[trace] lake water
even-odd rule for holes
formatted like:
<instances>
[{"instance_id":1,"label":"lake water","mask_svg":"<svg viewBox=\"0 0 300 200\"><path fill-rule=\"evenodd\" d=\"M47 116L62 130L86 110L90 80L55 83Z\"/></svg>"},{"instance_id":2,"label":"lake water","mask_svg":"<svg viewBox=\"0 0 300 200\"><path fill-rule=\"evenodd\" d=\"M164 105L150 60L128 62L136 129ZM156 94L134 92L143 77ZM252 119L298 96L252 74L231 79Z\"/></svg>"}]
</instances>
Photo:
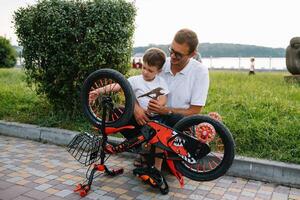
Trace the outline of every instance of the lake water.
<instances>
[{"instance_id":1,"label":"lake water","mask_svg":"<svg viewBox=\"0 0 300 200\"><path fill-rule=\"evenodd\" d=\"M223 57L215 58L211 57L213 58L202 58L202 62L208 67L214 69L212 68L221 69L231 69L248 70L250 67L250 57ZM255 69L262 70L287 70L286 66L286 62L284 57L282 58L273 58L266 57L262 58L255 58ZM142 57L134 57L137 62L140 58L142 61Z\"/></svg>"},{"instance_id":2,"label":"lake water","mask_svg":"<svg viewBox=\"0 0 300 200\"><path fill-rule=\"evenodd\" d=\"M210 68L239 69L249 69L250 67L250 57L240 57L242 58L236 57L222 57L218 58L202 58L202 62L208 67ZM270 70L286 70L286 67L285 58L255 58L255 69Z\"/></svg>"}]
</instances>

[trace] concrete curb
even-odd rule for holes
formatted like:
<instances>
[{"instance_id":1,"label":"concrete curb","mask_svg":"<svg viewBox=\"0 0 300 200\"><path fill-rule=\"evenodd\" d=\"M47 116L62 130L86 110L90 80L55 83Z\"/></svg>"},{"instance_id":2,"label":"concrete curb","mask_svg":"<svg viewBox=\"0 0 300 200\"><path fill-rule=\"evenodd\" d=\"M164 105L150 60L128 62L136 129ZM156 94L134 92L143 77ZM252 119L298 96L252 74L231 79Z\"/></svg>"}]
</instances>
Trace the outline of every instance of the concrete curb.
<instances>
[{"instance_id":1,"label":"concrete curb","mask_svg":"<svg viewBox=\"0 0 300 200\"><path fill-rule=\"evenodd\" d=\"M258 159L238 156L236 156L232 166L227 173L228 175L235 176L257 180L261 181L265 181L288 186L300 188L300 165L293 164L289 164L281 162ZM0 120L0 134L8 136L18 137L43 142L47 142L59 145L67 145L78 132L71 131L62 129L41 127L34 125L23 124L14 122L8 122ZM109 141L115 144L119 143L123 141L121 138L109 137Z\"/></svg>"}]
</instances>

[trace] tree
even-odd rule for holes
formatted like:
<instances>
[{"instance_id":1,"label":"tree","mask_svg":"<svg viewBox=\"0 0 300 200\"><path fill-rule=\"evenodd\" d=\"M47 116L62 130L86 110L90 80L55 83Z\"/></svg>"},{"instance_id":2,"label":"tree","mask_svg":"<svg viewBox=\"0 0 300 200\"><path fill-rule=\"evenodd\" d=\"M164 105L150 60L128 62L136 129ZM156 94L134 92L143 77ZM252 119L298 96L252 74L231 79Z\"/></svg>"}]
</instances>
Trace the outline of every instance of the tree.
<instances>
[{"instance_id":1,"label":"tree","mask_svg":"<svg viewBox=\"0 0 300 200\"><path fill-rule=\"evenodd\" d=\"M1 36L0 37L0 68L3 67L14 67L16 63L17 58L17 54L14 48L11 46L10 41L5 38Z\"/></svg>"},{"instance_id":2,"label":"tree","mask_svg":"<svg viewBox=\"0 0 300 200\"><path fill-rule=\"evenodd\" d=\"M23 49L24 66L28 82L35 84L38 94L45 94L54 108L74 114L80 107L80 89L85 78L92 72L101 68L113 68L125 74L130 66L132 46L132 40L134 29L134 23L136 12L134 5L124 0L96 0L92 1L74 0L41 0L35 5L20 9L14 14L16 32Z\"/></svg>"}]
</instances>

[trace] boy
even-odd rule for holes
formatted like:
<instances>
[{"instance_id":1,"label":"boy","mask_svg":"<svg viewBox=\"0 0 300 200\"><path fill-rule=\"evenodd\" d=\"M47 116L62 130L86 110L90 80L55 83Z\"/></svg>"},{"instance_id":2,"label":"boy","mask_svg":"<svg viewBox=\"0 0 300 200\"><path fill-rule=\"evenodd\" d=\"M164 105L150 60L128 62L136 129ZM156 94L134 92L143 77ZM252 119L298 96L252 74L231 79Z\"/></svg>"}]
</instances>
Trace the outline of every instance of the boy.
<instances>
[{"instance_id":1,"label":"boy","mask_svg":"<svg viewBox=\"0 0 300 200\"><path fill-rule=\"evenodd\" d=\"M165 81L161 76L157 76L161 71L163 65L164 65L166 58L165 53L161 50L157 48L150 48L144 53L143 59L142 74L135 76L129 78L128 80L134 92L137 99L138 104L143 108L147 115L152 116L152 115L147 109L149 100L152 98L143 94L145 94L153 90L158 88L162 88L161 92L163 95L158 96L157 99L161 105L165 105L167 101L167 96L166 96L169 92L167 85Z\"/></svg>"},{"instance_id":2,"label":"boy","mask_svg":"<svg viewBox=\"0 0 300 200\"><path fill-rule=\"evenodd\" d=\"M142 75L134 76L128 79L136 96L137 97L141 96L150 91L157 88L161 87L164 94L157 97L158 102L163 106L167 104L167 95L169 92L168 87L164 79L158 75L161 71L166 59L166 57L162 50L155 48L149 48L145 53L143 57ZM155 115L148 111L148 104L151 98L147 96L143 96L145 97L137 98L138 103L144 110L147 115L152 119L160 120L159 115ZM134 165L137 167L143 167L144 158L142 156L134 161ZM155 158L155 166L160 172L162 163L162 159ZM163 151L157 148L156 147L155 152L158 153ZM134 119L133 125L139 126ZM126 136L126 132L122 134ZM137 129L140 130L140 128Z\"/></svg>"},{"instance_id":3,"label":"boy","mask_svg":"<svg viewBox=\"0 0 300 200\"><path fill-rule=\"evenodd\" d=\"M148 104L151 98L145 94L155 89L161 88L161 94L156 99L161 106L165 106L167 102L167 95L169 92L168 87L164 79L158 75L161 71L166 59L165 53L161 50L157 48L150 48L144 53L143 59L142 74L135 76L129 78L128 80L137 98L137 104L141 107L146 115L151 119L160 120L160 116L156 114L156 115L148 111ZM135 136L140 132L141 126L137 122L133 116L129 123L135 126L135 129L121 132L128 139ZM91 92L89 96L89 101L94 101L100 93L107 92L111 87L105 88L99 88ZM144 161L142 156L141 158L135 160L134 166L142 166ZM157 161L155 158L155 165L160 169L161 164L162 160ZM120 90L120 86L118 85L113 87L113 90L116 91ZM156 152L161 152L161 149L156 149Z\"/></svg>"}]
</instances>

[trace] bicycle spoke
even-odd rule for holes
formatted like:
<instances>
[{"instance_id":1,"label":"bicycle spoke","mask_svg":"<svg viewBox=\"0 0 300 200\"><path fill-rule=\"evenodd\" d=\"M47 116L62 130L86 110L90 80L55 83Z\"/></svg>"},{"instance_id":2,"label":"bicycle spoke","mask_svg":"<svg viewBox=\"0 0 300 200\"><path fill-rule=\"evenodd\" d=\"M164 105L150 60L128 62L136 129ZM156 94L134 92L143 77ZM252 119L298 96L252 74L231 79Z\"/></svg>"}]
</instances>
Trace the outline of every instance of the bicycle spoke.
<instances>
[{"instance_id":1,"label":"bicycle spoke","mask_svg":"<svg viewBox=\"0 0 300 200\"><path fill-rule=\"evenodd\" d=\"M120 108L125 107L125 97L124 92L121 87L120 91L114 91L118 85L118 83L114 81L116 80L105 78L101 78L94 82L90 89L90 93L91 92L97 89L102 88L102 93L92 102L90 102L90 106L92 113L96 116L98 120L101 120L103 110L102 106L102 102L100 102L104 99L101 97L109 97L111 98L113 107L111 107L107 108L107 112L105 121L109 123L118 120L123 114L123 110Z\"/></svg>"}]
</instances>

